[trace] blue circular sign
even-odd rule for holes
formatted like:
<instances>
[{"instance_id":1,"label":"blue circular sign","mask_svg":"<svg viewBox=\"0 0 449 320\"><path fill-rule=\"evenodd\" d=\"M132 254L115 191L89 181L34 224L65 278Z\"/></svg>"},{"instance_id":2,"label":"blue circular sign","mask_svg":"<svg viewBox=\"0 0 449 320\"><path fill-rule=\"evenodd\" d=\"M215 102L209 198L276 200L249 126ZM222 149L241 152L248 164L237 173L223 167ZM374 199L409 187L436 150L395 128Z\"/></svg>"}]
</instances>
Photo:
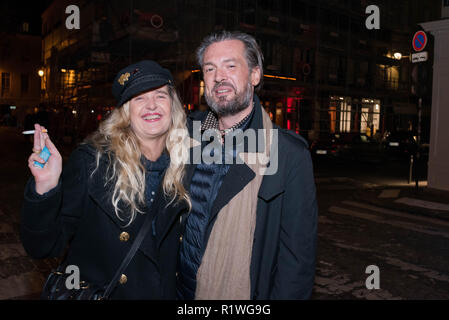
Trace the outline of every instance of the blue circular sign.
<instances>
[{"instance_id":1,"label":"blue circular sign","mask_svg":"<svg viewBox=\"0 0 449 320\"><path fill-rule=\"evenodd\" d=\"M414 50L418 52L423 50L425 47L427 43L427 36L424 31L417 31L413 37L412 44Z\"/></svg>"}]
</instances>

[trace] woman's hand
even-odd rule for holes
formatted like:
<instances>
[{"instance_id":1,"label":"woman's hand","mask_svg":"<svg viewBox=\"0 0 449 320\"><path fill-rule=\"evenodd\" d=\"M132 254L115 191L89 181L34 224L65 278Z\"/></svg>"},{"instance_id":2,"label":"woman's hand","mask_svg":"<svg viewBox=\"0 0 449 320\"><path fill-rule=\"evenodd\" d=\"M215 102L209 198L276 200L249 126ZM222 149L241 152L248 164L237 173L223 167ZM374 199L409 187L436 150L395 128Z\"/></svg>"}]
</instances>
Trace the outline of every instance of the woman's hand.
<instances>
[{"instance_id":1,"label":"woman's hand","mask_svg":"<svg viewBox=\"0 0 449 320\"><path fill-rule=\"evenodd\" d=\"M41 133L44 127L37 124L35 124L34 142L33 147L33 152L28 159L28 165L35 179L36 187L36 192L41 195L49 191L58 185L59 178L62 171L62 158L59 152L55 146L51 141L47 133ZM39 157L39 154L45 146L47 147L51 154L46 163L43 159ZM42 168L35 166L34 161L36 161L46 165Z\"/></svg>"}]
</instances>

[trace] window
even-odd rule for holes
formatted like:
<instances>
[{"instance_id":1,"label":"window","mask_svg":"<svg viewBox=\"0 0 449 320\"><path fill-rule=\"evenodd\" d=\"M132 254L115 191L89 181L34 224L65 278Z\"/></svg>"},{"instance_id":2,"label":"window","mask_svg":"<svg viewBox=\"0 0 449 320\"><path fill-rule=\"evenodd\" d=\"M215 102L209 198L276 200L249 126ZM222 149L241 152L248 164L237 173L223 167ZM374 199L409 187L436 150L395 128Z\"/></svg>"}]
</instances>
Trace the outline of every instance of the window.
<instances>
[{"instance_id":1,"label":"window","mask_svg":"<svg viewBox=\"0 0 449 320\"><path fill-rule=\"evenodd\" d=\"M29 32L29 24L28 22L24 22L22 25L22 31L26 33Z\"/></svg>"},{"instance_id":2,"label":"window","mask_svg":"<svg viewBox=\"0 0 449 320\"><path fill-rule=\"evenodd\" d=\"M444 0L443 2L443 6L448 7L449 7L449 0Z\"/></svg>"},{"instance_id":3,"label":"window","mask_svg":"<svg viewBox=\"0 0 449 320\"><path fill-rule=\"evenodd\" d=\"M29 88L29 75L27 74L21 74L21 93L23 94L28 92Z\"/></svg>"},{"instance_id":4,"label":"window","mask_svg":"<svg viewBox=\"0 0 449 320\"><path fill-rule=\"evenodd\" d=\"M350 132L351 130L351 105L347 104L345 101L340 103L340 132Z\"/></svg>"},{"instance_id":5,"label":"window","mask_svg":"<svg viewBox=\"0 0 449 320\"><path fill-rule=\"evenodd\" d=\"M6 72L2 73L1 91L2 96L7 93L9 93L10 87L10 73L4 73Z\"/></svg>"}]
</instances>

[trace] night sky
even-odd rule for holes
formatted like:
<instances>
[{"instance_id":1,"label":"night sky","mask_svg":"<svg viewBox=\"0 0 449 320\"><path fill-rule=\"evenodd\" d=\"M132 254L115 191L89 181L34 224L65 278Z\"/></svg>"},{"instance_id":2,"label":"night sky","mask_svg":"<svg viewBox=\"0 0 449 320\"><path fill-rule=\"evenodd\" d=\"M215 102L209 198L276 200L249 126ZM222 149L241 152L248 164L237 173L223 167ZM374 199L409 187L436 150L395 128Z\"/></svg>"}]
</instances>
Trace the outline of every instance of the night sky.
<instances>
[{"instance_id":1,"label":"night sky","mask_svg":"<svg viewBox=\"0 0 449 320\"><path fill-rule=\"evenodd\" d=\"M0 1L0 31L14 32L20 30L21 23L25 21L30 22L30 33L38 35L41 33L41 14L52 2L52 0L28 1L17 0L13 1Z\"/></svg>"}]
</instances>

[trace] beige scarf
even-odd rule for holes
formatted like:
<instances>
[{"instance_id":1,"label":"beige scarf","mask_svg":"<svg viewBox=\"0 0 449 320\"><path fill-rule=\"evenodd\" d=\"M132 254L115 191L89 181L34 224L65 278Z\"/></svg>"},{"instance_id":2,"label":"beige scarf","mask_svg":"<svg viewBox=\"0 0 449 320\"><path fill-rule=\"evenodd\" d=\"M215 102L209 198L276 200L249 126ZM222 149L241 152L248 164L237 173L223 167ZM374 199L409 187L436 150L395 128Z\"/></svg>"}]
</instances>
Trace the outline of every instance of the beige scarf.
<instances>
[{"instance_id":1,"label":"beige scarf","mask_svg":"<svg viewBox=\"0 0 449 320\"><path fill-rule=\"evenodd\" d=\"M195 299L200 300L245 300L250 299L251 290L250 281L250 268L254 233L256 222L257 196L263 177L263 173L266 168L267 161L271 144L271 131L273 127L270 118L262 107L263 126L266 130L265 143L265 154L243 153L238 156L255 172L256 176L226 205L220 211L215 222L200 266L197 273L197 285Z\"/></svg>"}]
</instances>

